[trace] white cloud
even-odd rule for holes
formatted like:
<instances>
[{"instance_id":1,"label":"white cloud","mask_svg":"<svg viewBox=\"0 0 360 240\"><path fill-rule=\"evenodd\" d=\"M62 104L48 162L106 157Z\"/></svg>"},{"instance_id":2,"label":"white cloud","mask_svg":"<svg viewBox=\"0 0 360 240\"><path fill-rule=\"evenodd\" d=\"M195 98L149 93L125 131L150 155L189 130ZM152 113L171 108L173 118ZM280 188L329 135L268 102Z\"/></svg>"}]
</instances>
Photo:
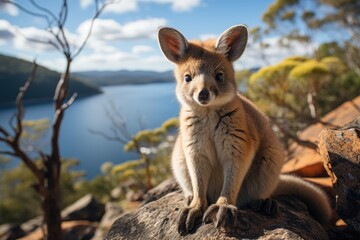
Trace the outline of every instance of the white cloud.
<instances>
[{"instance_id":1,"label":"white cloud","mask_svg":"<svg viewBox=\"0 0 360 240\"><path fill-rule=\"evenodd\" d=\"M180 12L189 11L196 7L200 5L201 1L202 0L141 0L144 2L151 2L161 4L171 4L172 8L172 10L176 12Z\"/></svg>"},{"instance_id":2,"label":"white cloud","mask_svg":"<svg viewBox=\"0 0 360 240\"><path fill-rule=\"evenodd\" d=\"M59 46L55 40L54 36L46 30L33 27L26 27L22 28L12 24L5 20L0 20L0 44L8 43L12 43L15 49L35 52L40 51L40 52L57 50L53 45L48 42L50 41ZM80 45L80 40L78 36L64 29L66 36L70 46L74 49ZM54 29L52 30L55 32L58 30Z\"/></svg>"},{"instance_id":3,"label":"white cloud","mask_svg":"<svg viewBox=\"0 0 360 240\"><path fill-rule=\"evenodd\" d=\"M152 52L154 49L152 47L145 45L139 45L135 46L132 49L132 51L134 54L138 54Z\"/></svg>"},{"instance_id":4,"label":"white cloud","mask_svg":"<svg viewBox=\"0 0 360 240\"><path fill-rule=\"evenodd\" d=\"M258 43L255 44L249 43L242 57L235 63L235 68L240 68L242 69L247 68L251 68L264 66L269 64L272 65L278 63L287 57L296 55L297 56L311 55L318 46L318 43L308 44L304 44L297 42L291 42L289 48L278 45L279 37L273 37L271 38L264 39L264 42L269 45L266 49L262 49Z\"/></svg>"},{"instance_id":5,"label":"white cloud","mask_svg":"<svg viewBox=\"0 0 360 240\"><path fill-rule=\"evenodd\" d=\"M12 40L15 36L14 31L15 33L15 29L8 21L4 20L1 20L0 18L0 40L6 42L4 41Z\"/></svg>"},{"instance_id":6,"label":"white cloud","mask_svg":"<svg viewBox=\"0 0 360 240\"><path fill-rule=\"evenodd\" d=\"M48 31L40 29L33 27L20 28L12 24L5 20L0 20L0 40L2 43L7 42L12 42L15 48L21 50L39 51L43 51L54 50L54 47L47 43L52 37Z\"/></svg>"},{"instance_id":7,"label":"white cloud","mask_svg":"<svg viewBox=\"0 0 360 240\"><path fill-rule=\"evenodd\" d=\"M109 4L105 7L104 12L108 12L120 14L128 12L133 12L137 10L138 8L138 0L116 0L114 1L109 1L110 4ZM94 1L92 0L80 0L80 5L82 9L85 9L92 5Z\"/></svg>"},{"instance_id":8,"label":"white cloud","mask_svg":"<svg viewBox=\"0 0 360 240\"><path fill-rule=\"evenodd\" d=\"M10 15L13 16L17 16L18 14L18 9L13 5L9 3L1 2L0 0L0 11L4 11Z\"/></svg>"},{"instance_id":9,"label":"white cloud","mask_svg":"<svg viewBox=\"0 0 360 240\"><path fill-rule=\"evenodd\" d=\"M188 11L195 7L196 7L200 4L200 0L174 0L172 4L172 9L175 11L180 12L184 11Z\"/></svg>"},{"instance_id":10,"label":"white cloud","mask_svg":"<svg viewBox=\"0 0 360 240\"><path fill-rule=\"evenodd\" d=\"M82 9L84 9L90 6L93 2L93 0L80 0L80 5Z\"/></svg>"},{"instance_id":11,"label":"white cloud","mask_svg":"<svg viewBox=\"0 0 360 240\"><path fill-rule=\"evenodd\" d=\"M72 65L72 70L75 71L98 70L117 70L121 69L136 70L142 69L143 70L147 70L162 71L171 69L172 67L168 61L162 56L156 55L144 58L125 52L117 51L118 52L103 54L105 53L96 53L85 55L81 55L75 59Z\"/></svg>"},{"instance_id":12,"label":"white cloud","mask_svg":"<svg viewBox=\"0 0 360 240\"><path fill-rule=\"evenodd\" d=\"M218 35L214 34L201 34L200 36L200 40L217 39L218 37Z\"/></svg>"},{"instance_id":13,"label":"white cloud","mask_svg":"<svg viewBox=\"0 0 360 240\"><path fill-rule=\"evenodd\" d=\"M122 13L129 12L133 12L137 10L138 8L138 4L137 0L119 0L121 1L116 1L112 3L105 7L104 12L109 12L121 14Z\"/></svg>"},{"instance_id":14,"label":"white cloud","mask_svg":"<svg viewBox=\"0 0 360 240\"><path fill-rule=\"evenodd\" d=\"M166 20L161 18L151 18L147 19L138 20L121 25L121 24L112 19L96 19L94 24L91 38L107 41L117 40L132 39L145 39L152 38L156 37L158 27L166 24ZM91 20L86 20L78 26L77 32L81 35L86 35L90 26Z\"/></svg>"},{"instance_id":15,"label":"white cloud","mask_svg":"<svg viewBox=\"0 0 360 240\"><path fill-rule=\"evenodd\" d=\"M23 28L16 27L16 36L14 39L14 48L22 50L39 51L43 52L44 51L51 51L56 50L54 46L48 43L51 41L55 43L54 38L48 31L41 29L33 27L29 27Z\"/></svg>"}]
</instances>

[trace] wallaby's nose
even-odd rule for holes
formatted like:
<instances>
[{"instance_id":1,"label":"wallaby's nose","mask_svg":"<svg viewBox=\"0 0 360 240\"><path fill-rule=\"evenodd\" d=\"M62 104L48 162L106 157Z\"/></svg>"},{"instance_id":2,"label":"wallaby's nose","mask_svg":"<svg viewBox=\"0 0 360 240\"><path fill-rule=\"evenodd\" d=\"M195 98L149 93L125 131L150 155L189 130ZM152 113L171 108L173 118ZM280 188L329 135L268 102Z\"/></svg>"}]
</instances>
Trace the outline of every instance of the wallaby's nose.
<instances>
[{"instance_id":1,"label":"wallaby's nose","mask_svg":"<svg viewBox=\"0 0 360 240\"><path fill-rule=\"evenodd\" d=\"M198 98L199 102L204 103L206 103L209 99L209 91L205 88L201 90L198 96Z\"/></svg>"}]
</instances>

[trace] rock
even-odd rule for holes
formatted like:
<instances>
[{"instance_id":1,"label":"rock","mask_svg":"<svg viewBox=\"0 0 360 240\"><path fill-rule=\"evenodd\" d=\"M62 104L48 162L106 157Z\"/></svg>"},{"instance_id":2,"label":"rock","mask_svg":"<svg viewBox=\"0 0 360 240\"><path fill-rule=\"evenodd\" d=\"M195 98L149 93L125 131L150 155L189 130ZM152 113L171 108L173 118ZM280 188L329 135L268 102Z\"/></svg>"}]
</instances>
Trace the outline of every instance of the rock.
<instances>
[{"instance_id":1,"label":"rock","mask_svg":"<svg viewBox=\"0 0 360 240\"><path fill-rule=\"evenodd\" d=\"M26 234L25 233L22 229L21 229L19 225L15 224L4 224L0 225L0 239L3 240L13 240L18 239Z\"/></svg>"},{"instance_id":2,"label":"rock","mask_svg":"<svg viewBox=\"0 0 360 240\"><path fill-rule=\"evenodd\" d=\"M233 228L229 228L218 230L211 224L204 224L198 227L196 231L184 237L180 236L177 230L177 221L180 210L184 207L184 199L181 191L176 191L143 206L135 212L126 214L119 218L113 225L107 234L104 240L137 239L245 239L259 239L328 239L327 234L320 224L310 216L305 205L294 198L290 197L278 197L279 213L275 216L267 216L248 210L239 210L239 220L241 224Z\"/></svg>"},{"instance_id":3,"label":"rock","mask_svg":"<svg viewBox=\"0 0 360 240\"><path fill-rule=\"evenodd\" d=\"M331 240L359 240L360 238L360 233L356 232L353 228L350 227L341 219L336 222L335 226L331 227L327 232L330 239Z\"/></svg>"},{"instance_id":4,"label":"rock","mask_svg":"<svg viewBox=\"0 0 360 240\"><path fill-rule=\"evenodd\" d=\"M43 224L43 216L39 216L24 222L26 223L21 224L21 229L27 234L33 231L39 227Z\"/></svg>"},{"instance_id":5,"label":"rock","mask_svg":"<svg viewBox=\"0 0 360 240\"><path fill-rule=\"evenodd\" d=\"M62 222L61 226L62 228L63 235L63 239L70 240L89 240L93 237L98 225L95 223L87 221L69 221L65 222ZM43 231L39 228L28 235L22 238L19 239L21 240L42 240L43 238Z\"/></svg>"},{"instance_id":6,"label":"rock","mask_svg":"<svg viewBox=\"0 0 360 240\"><path fill-rule=\"evenodd\" d=\"M116 203L111 202L107 202L105 206L105 213L100 222L99 227L98 227L92 240L102 240L104 237L106 233L110 228L111 226L120 215L124 212L122 208Z\"/></svg>"},{"instance_id":7,"label":"rock","mask_svg":"<svg viewBox=\"0 0 360 240\"><path fill-rule=\"evenodd\" d=\"M104 204L98 202L91 194L87 194L87 195L83 197L71 205L64 209L61 213L61 214L63 221L77 220L100 221L105 212L105 208Z\"/></svg>"},{"instance_id":8,"label":"rock","mask_svg":"<svg viewBox=\"0 0 360 240\"><path fill-rule=\"evenodd\" d=\"M337 130L333 129L329 129L323 130L319 136L319 145L320 151L324 159L324 165L331 178L336 195L336 210L340 217L350 226L360 233L360 153L360 117L349 124Z\"/></svg>"},{"instance_id":9,"label":"rock","mask_svg":"<svg viewBox=\"0 0 360 240\"><path fill-rule=\"evenodd\" d=\"M159 199L169 193L172 192L176 191L180 189L178 185L178 184L174 178L171 178L164 181L157 186L150 190L144 195L142 205L144 205L148 203L156 200Z\"/></svg>"},{"instance_id":10,"label":"rock","mask_svg":"<svg viewBox=\"0 0 360 240\"><path fill-rule=\"evenodd\" d=\"M143 199L144 193L141 191L137 191L129 190L125 195L125 199L130 202L142 201Z\"/></svg>"},{"instance_id":11,"label":"rock","mask_svg":"<svg viewBox=\"0 0 360 240\"><path fill-rule=\"evenodd\" d=\"M317 177L321 176L324 177L326 176L326 172L323 165L323 161L322 157L318 151L298 144L295 142L290 145L287 151L287 160L283 167L282 172L285 173L295 174L302 177ZM334 126L342 126L348 122L359 116L360 102L360 95L350 101L345 102L335 109L328 113L320 119L322 121L315 124L310 125L301 132L298 137L302 140L310 141L315 143L321 131L328 127L320 122L325 122L333 125Z\"/></svg>"},{"instance_id":12,"label":"rock","mask_svg":"<svg viewBox=\"0 0 360 240\"><path fill-rule=\"evenodd\" d=\"M111 191L110 195L113 200L115 200L120 199L120 198L123 193L123 189L119 186L117 187L116 187Z\"/></svg>"}]
</instances>

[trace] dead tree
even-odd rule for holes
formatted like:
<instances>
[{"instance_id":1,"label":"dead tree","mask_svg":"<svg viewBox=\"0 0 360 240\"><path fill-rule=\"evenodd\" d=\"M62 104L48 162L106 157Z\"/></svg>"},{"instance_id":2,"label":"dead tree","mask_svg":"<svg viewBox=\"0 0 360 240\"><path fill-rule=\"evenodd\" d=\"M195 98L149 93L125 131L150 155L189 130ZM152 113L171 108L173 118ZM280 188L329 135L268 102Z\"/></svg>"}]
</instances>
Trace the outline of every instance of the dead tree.
<instances>
[{"instance_id":1,"label":"dead tree","mask_svg":"<svg viewBox=\"0 0 360 240\"><path fill-rule=\"evenodd\" d=\"M61 197L60 186L61 156L59 146L59 137L61 126L65 111L73 102L78 94L74 93L70 98L67 98L70 78L70 69L72 61L77 57L85 46L91 34L93 26L95 20L110 2L95 0L95 13L91 21L90 28L83 42L74 50L69 41L65 29L65 24L68 18L68 12L69 8L67 0L63 0L61 8L57 16L48 9L37 4L34 0L30 0L32 6L35 10L26 9L16 2L8 0L0 0L3 3L11 4L26 13L44 19L47 23L47 31L51 34L52 39L45 41L30 39L29 40L51 45L59 51L66 59L66 67L59 80L54 95L54 117L52 125L51 148L49 155L40 151L39 154L41 161L40 165L36 164L26 151L22 149L20 142L21 135L23 131L24 108L23 103L23 97L34 80L37 66L35 60L30 76L24 85L20 90L16 99L16 112L11 125L12 131L8 131L5 127L0 126L0 140L8 145L10 149L9 151L0 151L0 154L10 155L19 158L34 175L37 181L34 187L41 197L41 204L44 214L44 221L46 228L44 231L44 239L62 240L61 221Z\"/></svg>"},{"instance_id":2,"label":"dead tree","mask_svg":"<svg viewBox=\"0 0 360 240\"><path fill-rule=\"evenodd\" d=\"M140 140L137 141L136 134L132 134L128 128L126 119L121 112L113 102L110 102L108 107L105 108L107 118L109 119L111 123L110 126L111 134L96 130L92 129L88 129L92 133L98 135L109 141L111 141L119 143L125 147L129 142L133 142L133 150L140 158L143 161L145 170L145 178L146 191L150 190L153 186L152 181L152 175L150 170L151 160L149 155L144 152L143 147ZM139 117L139 122L140 130L145 129L145 125Z\"/></svg>"}]
</instances>

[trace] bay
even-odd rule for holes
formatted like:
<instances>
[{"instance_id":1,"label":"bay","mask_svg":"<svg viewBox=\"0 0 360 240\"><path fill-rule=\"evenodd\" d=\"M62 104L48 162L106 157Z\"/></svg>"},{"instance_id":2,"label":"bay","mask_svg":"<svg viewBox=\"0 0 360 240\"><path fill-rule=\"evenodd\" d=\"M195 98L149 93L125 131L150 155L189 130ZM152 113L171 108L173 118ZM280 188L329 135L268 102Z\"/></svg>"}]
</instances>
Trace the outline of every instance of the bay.
<instances>
[{"instance_id":1,"label":"bay","mask_svg":"<svg viewBox=\"0 0 360 240\"><path fill-rule=\"evenodd\" d=\"M103 163L108 161L117 164L133 159L137 159L137 155L133 153L127 153L123 151L123 145L117 142L112 142L94 134L89 130L93 130L111 135L112 131L110 118L106 115L106 109L110 109L113 103L125 118L130 132L134 134L144 127L149 129L158 127L166 120L170 118L178 116L179 106L175 96L175 83L159 83L157 84L135 85L129 85L106 87L102 89L104 93L90 97L76 100L72 106L66 111L60 134L60 145L62 157L75 158L79 160L80 164L77 169L85 170L87 178L92 178L100 173L100 167ZM33 120L43 118L48 118L52 123L53 111L53 107L52 103L34 105L26 106L26 111L25 120ZM0 110L0 126L6 126L10 129L8 122L15 110L14 108ZM44 152L48 151L50 147L50 133L42 141L44 144ZM19 159L13 159L8 166L14 166L19 163ZM6 149L5 145L1 144L0 149Z\"/></svg>"}]
</instances>

